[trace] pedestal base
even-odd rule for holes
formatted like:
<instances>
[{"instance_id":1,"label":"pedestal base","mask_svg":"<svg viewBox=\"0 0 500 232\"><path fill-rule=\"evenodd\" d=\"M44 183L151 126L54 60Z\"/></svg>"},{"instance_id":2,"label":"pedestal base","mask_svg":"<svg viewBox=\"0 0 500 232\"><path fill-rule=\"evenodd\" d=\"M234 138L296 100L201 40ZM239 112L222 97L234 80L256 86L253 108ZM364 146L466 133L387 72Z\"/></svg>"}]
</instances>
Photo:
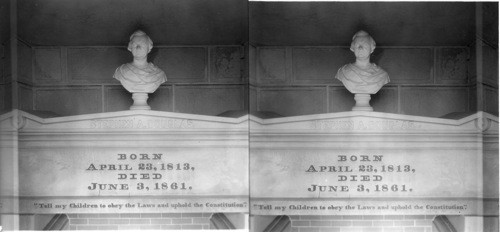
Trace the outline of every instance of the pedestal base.
<instances>
[{"instance_id":1,"label":"pedestal base","mask_svg":"<svg viewBox=\"0 0 500 232\"><path fill-rule=\"evenodd\" d=\"M355 94L355 96L354 98L356 102L355 106L352 109L352 111L373 111L373 109L370 105L369 102L371 98L370 94Z\"/></svg>"},{"instance_id":2,"label":"pedestal base","mask_svg":"<svg viewBox=\"0 0 500 232\"><path fill-rule=\"evenodd\" d=\"M134 101L133 105L130 108L130 110L151 110L151 107L147 104L148 94L149 93L133 93L132 96L132 98Z\"/></svg>"}]
</instances>

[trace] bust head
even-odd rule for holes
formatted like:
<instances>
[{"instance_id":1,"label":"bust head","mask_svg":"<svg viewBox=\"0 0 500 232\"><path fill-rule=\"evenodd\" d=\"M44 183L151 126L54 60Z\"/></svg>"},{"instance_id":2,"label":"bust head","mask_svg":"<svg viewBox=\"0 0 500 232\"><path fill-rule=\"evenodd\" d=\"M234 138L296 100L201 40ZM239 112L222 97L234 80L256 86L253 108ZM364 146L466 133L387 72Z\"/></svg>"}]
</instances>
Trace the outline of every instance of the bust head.
<instances>
[{"instance_id":1,"label":"bust head","mask_svg":"<svg viewBox=\"0 0 500 232\"><path fill-rule=\"evenodd\" d=\"M153 47L153 43L151 39L143 31L139 30L137 31L136 31L130 36L130 40L128 46L128 50L133 53L134 58L142 58L146 57Z\"/></svg>"},{"instance_id":2,"label":"bust head","mask_svg":"<svg viewBox=\"0 0 500 232\"><path fill-rule=\"evenodd\" d=\"M129 38L128 50L132 53L134 58L132 62L124 64L117 68L113 77L121 82L122 86L130 92L135 93L153 93L162 83L166 81L166 76L163 71L152 63L147 63L147 56L153 46L152 40L143 31L137 30Z\"/></svg>"},{"instance_id":3,"label":"bust head","mask_svg":"<svg viewBox=\"0 0 500 232\"><path fill-rule=\"evenodd\" d=\"M389 77L386 71L376 65L377 64L370 63L370 56L376 46L374 39L365 31L358 31L352 38L350 50L356 55L356 61L353 63L345 65L338 70L336 77L336 79L340 80L351 93L358 94L374 94L378 92L382 86L389 82Z\"/></svg>"},{"instance_id":4,"label":"bust head","mask_svg":"<svg viewBox=\"0 0 500 232\"><path fill-rule=\"evenodd\" d=\"M362 30L360 31L359 31L353 36L350 49L355 54L356 58L369 58L370 54L375 50L376 44L373 38L366 32Z\"/></svg>"}]
</instances>

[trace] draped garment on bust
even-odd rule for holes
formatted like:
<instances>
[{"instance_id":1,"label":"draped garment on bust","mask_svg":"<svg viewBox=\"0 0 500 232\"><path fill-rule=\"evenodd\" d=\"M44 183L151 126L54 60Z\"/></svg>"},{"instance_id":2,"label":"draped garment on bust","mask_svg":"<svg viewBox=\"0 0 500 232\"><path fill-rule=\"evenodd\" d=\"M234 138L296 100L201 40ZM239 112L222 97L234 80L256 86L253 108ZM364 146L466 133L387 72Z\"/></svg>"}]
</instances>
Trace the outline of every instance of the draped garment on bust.
<instances>
[{"instance_id":1,"label":"draped garment on bust","mask_svg":"<svg viewBox=\"0 0 500 232\"><path fill-rule=\"evenodd\" d=\"M335 78L341 81L344 85L351 93L355 93L374 94L378 92L383 85L387 84L390 80L387 72L381 68L374 64L373 64L367 69L362 69L358 67L353 64L347 64L340 68L336 74Z\"/></svg>"}]
</instances>

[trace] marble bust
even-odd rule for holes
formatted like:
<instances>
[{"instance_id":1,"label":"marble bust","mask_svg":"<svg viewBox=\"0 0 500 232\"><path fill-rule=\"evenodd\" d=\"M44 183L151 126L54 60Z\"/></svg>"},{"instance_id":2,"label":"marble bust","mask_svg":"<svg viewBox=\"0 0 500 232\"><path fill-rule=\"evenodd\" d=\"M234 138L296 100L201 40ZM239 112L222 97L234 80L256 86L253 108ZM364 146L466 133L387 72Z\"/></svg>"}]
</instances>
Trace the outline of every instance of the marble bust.
<instances>
[{"instance_id":1,"label":"marble bust","mask_svg":"<svg viewBox=\"0 0 500 232\"><path fill-rule=\"evenodd\" d=\"M130 36L130 40L128 46L128 50L133 54L133 62L124 64L117 68L112 78L119 80L124 88L133 94L134 104L130 109L151 109L147 104L148 93L152 93L163 83L167 80L165 72L152 63L147 61L147 56L153 47L153 42L143 31L137 30Z\"/></svg>"},{"instance_id":2,"label":"marble bust","mask_svg":"<svg viewBox=\"0 0 500 232\"><path fill-rule=\"evenodd\" d=\"M366 111L373 111L369 105L370 94L376 94L383 86L389 82L389 77L387 72L375 64L370 62L370 56L373 52L376 46L374 39L365 31L359 31L353 36L350 49L354 54L356 58L356 62L345 65L339 69L335 77L336 79L340 80L347 89L352 93L356 95L355 99L359 107L357 98L364 98L368 97L367 108L363 109ZM353 108L353 110L364 110L359 108Z\"/></svg>"}]
</instances>

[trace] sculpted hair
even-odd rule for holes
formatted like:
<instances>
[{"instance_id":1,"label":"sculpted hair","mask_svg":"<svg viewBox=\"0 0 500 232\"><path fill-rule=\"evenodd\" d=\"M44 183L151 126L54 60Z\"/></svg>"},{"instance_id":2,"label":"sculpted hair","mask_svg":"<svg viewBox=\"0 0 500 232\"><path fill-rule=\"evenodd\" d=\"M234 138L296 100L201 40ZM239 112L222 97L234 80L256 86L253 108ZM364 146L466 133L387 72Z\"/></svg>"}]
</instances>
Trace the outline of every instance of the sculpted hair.
<instances>
[{"instance_id":1,"label":"sculpted hair","mask_svg":"<svg viewBox=\"0 0 500 232\"><path fill-rule=\"evenodd\" d=\"M130 51L130 47L132 39L137 36L145 36L147 39L150 49L153 47L153 42L148 35L144 32L140 30L135 31L130 37L129 40L128 48Z\"/></svg>"},{"instance_id":2,"label":"sculpted hair","mask_svg":"<svg viewBox=\"0 0 500 232\"><path fill-rule=\"evenodd\" d=\"M365 37L369 40L372 46L372 49L375 49L376 45L375 41L366 31L360 30L352 37L351 48L351 49L355 49L353 47L355 42L358 37L360 38Z\"/></svg>"}]
</instances>

